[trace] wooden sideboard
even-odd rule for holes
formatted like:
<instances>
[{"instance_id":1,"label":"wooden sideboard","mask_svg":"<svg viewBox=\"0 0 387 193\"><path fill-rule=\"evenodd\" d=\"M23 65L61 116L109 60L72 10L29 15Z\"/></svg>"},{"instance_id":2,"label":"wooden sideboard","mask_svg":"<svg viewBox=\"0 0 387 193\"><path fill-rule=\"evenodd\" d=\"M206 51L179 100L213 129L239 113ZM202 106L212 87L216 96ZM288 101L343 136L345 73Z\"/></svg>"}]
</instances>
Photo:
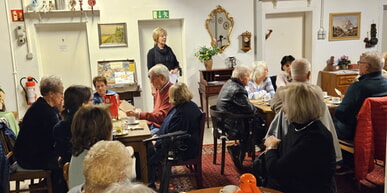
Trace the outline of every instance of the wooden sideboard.
<instances>
[{"instance_id":1,"label":"wooden sideboard","mask_svg":"<svg viewBox=\"0 0 387 193\"><path fill-rule=\"evenodd\" d=\"M339 71L320 71L321 75L321 87L323 91L327 91L328 95L333 96L338 96L334 89L336 88L341 91L343 95L345 94L347 89L349 85L353 83L358 75L358 72L355 71L351 72L346 72L346 73Z\"/></svg>"},{"instance_id":2,"label":"wooden sideboard","mask_svg":"<svg viewBox=\"0 0 387 193\"><path fill-rule=\"evenodd\" d=\"M126 86L120 87L108 85L108 89L113 91L117 92L120 97L120 100L125 100L134 105L134 97L140 97L141 95L142 90L139 87L135 86Z\"/></svg>"},{"instance_id":3,"label":"wooden sideboard","mask_svg":"<svg viewBox=\"0 0 387 193\"><path fill-rule=\"evenodd\" d=\"M200 70L200 82L198 82L199 86L199 91L201 107L205 109L207 122L207 127L209 127L209 119L208 102L208 98L211 96L217 96L220 91L225 81L226 81L231 78L231 73L232 75L233 68L228 68L226 69L222 69L204 70ZM206 101L205 106L203 105L202 96L204 95Z\"/></svg>"}]
</instances>

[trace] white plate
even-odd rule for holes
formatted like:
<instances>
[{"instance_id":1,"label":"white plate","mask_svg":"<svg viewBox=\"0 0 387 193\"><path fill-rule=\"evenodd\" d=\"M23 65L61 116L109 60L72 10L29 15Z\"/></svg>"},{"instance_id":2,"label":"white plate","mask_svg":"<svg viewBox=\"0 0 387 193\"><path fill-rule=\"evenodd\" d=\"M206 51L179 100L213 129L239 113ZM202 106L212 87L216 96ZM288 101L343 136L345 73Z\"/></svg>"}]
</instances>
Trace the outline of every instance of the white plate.
<instances>
[{"instance_id":1,"label":"white plate","mask_svg":"<svg viewBox=\"0 0 387 193\"><path fill-rule=\"evenodd\" d=\"M327 95L329 96L324 96L324 98L329 98L331 96Z\"/></svg>"},{"instance_id":2,"label":"white plate","mask_svg":"<svg viewBox=\"0 0 387 193\"><path fill-rule=\"evenodd\" d=\"M338 105L342 102L341 101L337 102L329 101L330 104Z\"/></svg>"},{"instance_id":3,"label":"white plate","mask_svg":"<svg viewBox=\"0 0 387 193\"><path fill-rule=\"evenodd\" d=\"M134 121L136 122L130 123L127 121L125 121L125 124L131 125L135 125L139 124L139 121L138 120Z\"/></svg>"},{"instance_id":4,"label":"white plate","mask_svg":"<svg viewBox=\"0 0 387 193\"><path fill-rule=\"evenodd\" d=\"M128 131L127 130L123 130L123 132L119 134L118 135L114 129L113 131L113 135L116 136L121 136L129 134L128 133Z\"/></svg>"}]
</instances>

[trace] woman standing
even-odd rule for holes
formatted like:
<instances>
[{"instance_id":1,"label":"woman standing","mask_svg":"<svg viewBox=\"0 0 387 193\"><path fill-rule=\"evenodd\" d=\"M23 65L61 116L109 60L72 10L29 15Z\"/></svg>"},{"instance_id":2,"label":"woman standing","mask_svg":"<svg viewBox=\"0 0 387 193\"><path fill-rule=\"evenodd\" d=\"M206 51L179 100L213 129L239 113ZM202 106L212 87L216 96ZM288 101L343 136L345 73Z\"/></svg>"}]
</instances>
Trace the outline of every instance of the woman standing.
<instances>
[{"instance_id":1,"label":"woman standing","mask_svg":"<svg viewBox=\"0 0 387 193\"><path fill-rule=\"evenodd\" d=\"M177 82L178 74L181 69L175 55L170 47L166 45L167 36L167 32L164 28L159 27L155 29L154 29L152 34L154 42L154 47L149 50L147 56L147 66L149 71L154 65L158 64L162 64L166 66L170 72L170 82L175 83Z\"/></svg>"}]
</instances>

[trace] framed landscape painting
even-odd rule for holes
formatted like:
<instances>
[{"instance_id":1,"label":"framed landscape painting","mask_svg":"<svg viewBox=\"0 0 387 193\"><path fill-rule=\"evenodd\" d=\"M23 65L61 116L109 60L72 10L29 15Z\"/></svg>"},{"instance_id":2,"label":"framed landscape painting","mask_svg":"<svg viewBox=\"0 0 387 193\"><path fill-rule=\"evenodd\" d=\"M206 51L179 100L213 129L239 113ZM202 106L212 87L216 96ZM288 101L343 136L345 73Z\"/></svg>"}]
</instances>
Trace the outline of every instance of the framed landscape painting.
<instances>
[{"instance_id":1,"label":"framed landscape painting","mask_svg":"<svg viewBox=\"0 0 387 193\"><path fill-rule=\"evenodd\" d=\"M359 12L353 12L349 13L332 13L330 14L329 33L329 40L343 40L360 39L360 27L361 13Z\"/></svg>"},{"instance_id":2,"label":"framed landscape painting","mask_svg":"<svg viewBox=\"0 0 387 193\"><path fill-rule=\"evenodd\" d=\"M100 48L109 47L126 47L128 46L127 37L127 30L126 23L112 23L110 24L98 24L99 40L99 46Z\"/></svg>"}]
</instances>

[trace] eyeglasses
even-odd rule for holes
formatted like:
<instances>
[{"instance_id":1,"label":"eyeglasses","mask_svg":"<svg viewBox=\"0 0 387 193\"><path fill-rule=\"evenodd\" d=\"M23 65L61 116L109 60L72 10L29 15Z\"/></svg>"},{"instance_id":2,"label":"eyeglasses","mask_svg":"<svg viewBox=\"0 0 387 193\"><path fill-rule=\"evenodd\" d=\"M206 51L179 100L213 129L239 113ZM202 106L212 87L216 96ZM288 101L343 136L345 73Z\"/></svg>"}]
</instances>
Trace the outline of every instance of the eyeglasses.
<instances>
[{"instance_id":1,"label":"eyeglasses","mask_svg":"<svg viewBox=\"0 0 387 193\"><path fill-rule=\"evenodd\" d=\"M158 75L151 75L153 76L148 75L148 77L150 80L154 80L156 78L160 76Z\"/></svg>"},{"instance_id":2,"label":"eyeglasses","mask_svg":"<svg viewBox=\"0 0 387 193\"><path fill-rule=\"evenodd\" d=\"M360 65L361 63L366 64L370 64L368 62L358 61L357 64Z\"/></svg>"}]
</instances>

